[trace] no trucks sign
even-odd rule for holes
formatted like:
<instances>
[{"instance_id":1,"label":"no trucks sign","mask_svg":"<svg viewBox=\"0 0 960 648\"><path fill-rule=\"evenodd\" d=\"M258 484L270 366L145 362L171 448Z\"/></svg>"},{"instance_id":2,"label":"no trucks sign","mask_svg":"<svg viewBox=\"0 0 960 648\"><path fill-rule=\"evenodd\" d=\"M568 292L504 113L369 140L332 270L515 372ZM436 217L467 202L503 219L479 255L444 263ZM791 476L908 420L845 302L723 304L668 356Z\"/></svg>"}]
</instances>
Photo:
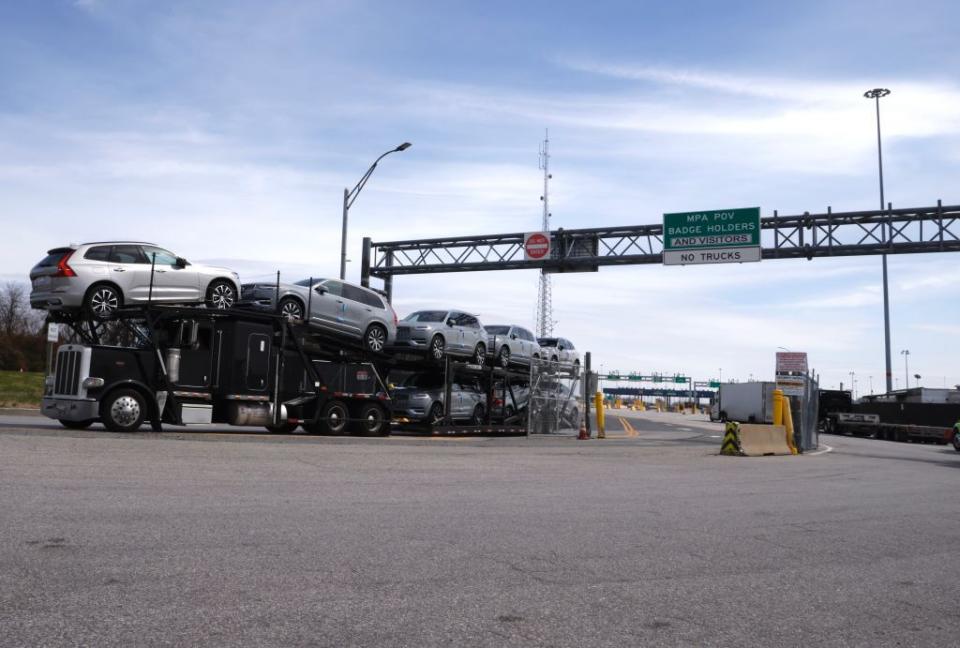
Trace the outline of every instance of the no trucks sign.
<instances>
[{"instance_id":1,"label":"no trucks sign","mask_svg":"<svg viewBox=\"0 0 960 648\"><path fill-rule=\"evenodd\" d=\"M664 214L663 237L663 264L668 265L753 262L761 260L760 207Z\"/></svg>"}]
</instances>

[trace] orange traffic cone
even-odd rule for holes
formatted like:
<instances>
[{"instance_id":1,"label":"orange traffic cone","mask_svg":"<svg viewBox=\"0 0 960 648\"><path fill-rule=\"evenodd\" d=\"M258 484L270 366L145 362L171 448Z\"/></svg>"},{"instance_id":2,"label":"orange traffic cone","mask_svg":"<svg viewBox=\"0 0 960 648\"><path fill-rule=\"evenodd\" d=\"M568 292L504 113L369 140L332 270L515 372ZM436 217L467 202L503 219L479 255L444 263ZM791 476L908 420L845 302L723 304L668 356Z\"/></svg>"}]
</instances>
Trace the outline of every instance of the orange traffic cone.
<instances>
[{"instance_id":1,"label":"orange traffic cone","mask_svg":"<svg viewBox=\"0 0 960 648\"><path fill-rule=\"evenodd\" d=\"M582 421L581 423L578 436L578 440L589 440L590 436L587 431L584 423Z\"/></svg>"}]
</instances>

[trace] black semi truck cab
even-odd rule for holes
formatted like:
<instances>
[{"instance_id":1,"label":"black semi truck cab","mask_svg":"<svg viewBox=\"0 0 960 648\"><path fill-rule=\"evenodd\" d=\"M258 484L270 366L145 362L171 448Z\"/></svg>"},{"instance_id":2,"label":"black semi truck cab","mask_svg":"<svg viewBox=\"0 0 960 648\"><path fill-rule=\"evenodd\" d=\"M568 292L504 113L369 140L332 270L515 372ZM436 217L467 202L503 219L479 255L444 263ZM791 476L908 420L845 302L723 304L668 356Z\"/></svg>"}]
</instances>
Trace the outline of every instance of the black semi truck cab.
<instances>
[{"instance_id":1,"label":"black semi truck cab","mask_svg":"<svg viewBox=\"0 0 960 648\"><path fill-rule=\"evenodd\" d=\"M314 433L342 433L348 428L371 434L389 433L389 395L375 365L333 343L305 345L303 331L281 316L243 311L220 311L202 308L154 306L142 314L146 323L112 322L133 331L135 343L122 346L99 344L69 344L59 347L54 374L47 379L41 413L71 428L82 428L100 420L110 431L135 431L147 420L157 430L163 425L220 424L267 427L270 431L291 431L299 425Z\"/></svg>"}]
</instances>

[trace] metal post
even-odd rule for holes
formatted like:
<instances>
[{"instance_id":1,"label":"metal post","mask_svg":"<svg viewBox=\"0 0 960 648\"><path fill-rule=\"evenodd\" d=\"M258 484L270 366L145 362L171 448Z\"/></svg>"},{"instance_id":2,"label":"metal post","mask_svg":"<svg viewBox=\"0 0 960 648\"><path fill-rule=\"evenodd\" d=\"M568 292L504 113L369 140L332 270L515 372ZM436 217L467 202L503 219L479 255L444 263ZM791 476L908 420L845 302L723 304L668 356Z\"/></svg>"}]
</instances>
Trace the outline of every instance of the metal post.
<instances>
[{"instance_id":1,"label":"metal post","mask_svg":"<svg viewBox=\"0 0 960 648\"><path fill-rule=\"evenodd\" d=\"M591 436L590 405L591 397L590 391L591 385L591 352L587 351L584 355L584 373L583 392L585 429L588 437Z\"/></svg>"},{"instance_id":2,"label":"metal post","mask_svg":"<svg viewBox=\"0 0 960 648\"><path fill-rule=\"evenodd\" d=\"M147 303L148 307L151 305L154 280L155 266L156 253L151 253L151 269L149 285L148 290L148 298Z\"/></svg>"},{"instance_id":3,"label":"metal post","mask_svg":"<svg viewBox=\"0 0 960 648\"><path fill-rule=\"evenodd\" d=\"M348 225L348 211L349 207L348 203L349 197L349 190L344 187L342 214L342 233L340 263L340 272L339 279L345 280L346 262L347 229Z\"/></svg>"},{"instance_id":4,"label":"metal post","mask_svg":"<svg viewBox=\"0 0 960 648\"><path fill-rule=\"evenodd\" d=\"M384 292L386 293L387 301L392 304L393 290L393 274L387 274L384 278ZM393 265L393 250L388 250L385 255L384 265L389 272Z\"/></svg>"},{"instance_id":5,"label":"metal post","mask_svg":"<svg viewBox=\"0 0 960 648\"><path fill-rule=\"evenodd\" d=\"M361 285L364 287L369 287L370 283L371 248L372 244L370 237L363 237L362 242L361 273Z\"/></svg>"}]
</instances>

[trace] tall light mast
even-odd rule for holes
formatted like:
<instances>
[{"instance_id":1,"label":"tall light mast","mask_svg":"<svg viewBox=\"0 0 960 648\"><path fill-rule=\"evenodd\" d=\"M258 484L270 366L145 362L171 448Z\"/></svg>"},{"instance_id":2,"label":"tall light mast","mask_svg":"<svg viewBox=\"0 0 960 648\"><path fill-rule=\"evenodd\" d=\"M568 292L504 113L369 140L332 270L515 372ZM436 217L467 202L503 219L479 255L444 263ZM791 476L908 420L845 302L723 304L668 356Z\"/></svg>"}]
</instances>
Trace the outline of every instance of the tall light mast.
<instances>
[{"instance_id":1,"label":"tall light mast","mask_svg":"<svg viewBox=\"0 0 960 648\"><path fill-rule=\"evenodd\" d=\"M553 332L552 293L550 275L542 270L539 280L537 314L537 321L536 328L538 337L551 337ZM543 170L543 192L541 199L543 204L542 223L541 231L546 232L549 237L550 229L549 192L549 182L552 177L549 171L549 134L547 129L540 149L539 160L539 168Z\"/></svg>"}]
</instances>

